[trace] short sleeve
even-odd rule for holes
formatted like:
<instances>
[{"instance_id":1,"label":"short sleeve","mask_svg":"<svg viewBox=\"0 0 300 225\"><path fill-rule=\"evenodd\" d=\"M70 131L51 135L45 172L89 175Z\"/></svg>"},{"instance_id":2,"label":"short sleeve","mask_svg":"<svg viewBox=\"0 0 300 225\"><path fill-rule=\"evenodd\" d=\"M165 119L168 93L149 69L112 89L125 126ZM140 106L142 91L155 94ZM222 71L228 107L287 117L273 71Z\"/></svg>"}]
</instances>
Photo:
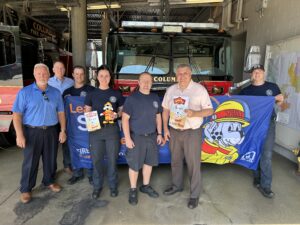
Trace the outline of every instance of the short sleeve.
<instances>
[{"instance_id":1,"label":"short sleeve","mask_svg":"<svg viewBox=\"0 0 300 225\"><path fill-rule=\"evenodd\" d=\"M163 108L170 109L171 105L170 107L170 88L168 88L165 94L161 105Z\"/></svg>"},{"instance_id":2,"label":"short sleeve","mask_svg":"<svg viewBox=\"0 0 300 225\"><path fill-rule=\"evenodd\" d=\"M23 114L25 110L25 104L26 102L24 90L20 90L18 94L17 95L16 100L14 102L12 111L14 112Z\"/></svg>"},{"instance_id":3,"label":"short sleeve","mask_svg":"<svg viewBox=\"0 0 300 225\"><path fill-rule=\"evenodd\" d=\"M71 92L71 88L69 88L65 90L62 95L63 97L64 100L67 95L70 95Z\"/></svg>"},{"instance_id":4,"label":"short sleeve","mask_svg":"<svg viewBox=\"0 0 300 225\"><path fill-rule=\"evenodd\" d=\"M58 107L57 108L58 112L64 112L64 105L63 98L59 91L58 92L58 98L57 96L58 102Z\"/></svg>"},{"instance_id":5,"label":"short sleeve","mask_svg":"<svg viewBox=\"0 0 300 225\"><path fill-rule=\"evenodd\" d=\"M125 99L123 95L122 95L120 91L117 91L118 95L118 107L120 107L124 105Z\"/></svg>"},{"instance_id":6,"label":"short sleeve","mask_svg":"<svg viewBox=\"0 0 300 225\"><path fill-rule=\"evenodd\" d=\"M93 91L89 93L88 93L85 98L84 104L88 106L92 107L92 95Z\"/></svg>"},{"instance_id":7,"label":"short sleeve","mask_svg":"<svg viewBox=\"0 0 300 225\"><path fill-rule=\"evenodd\" d=\"M201 97L201 108L204 109L208 109L213 108L210 98L210 97L208 93L204 87L203 87L201 91L202 92Z\"/></svg>"},{"instance_id":8,"label":"short sleeve","mask_svg":"<svg viewBox=\"0 0 300 225\"><path fill-rule=\"evenodd\" d=\"M128 96L125 101L123 107L122 111L129 115L130 116L131 116L133 112L133 109L132 105L133 107L132 100L133 100L132 96Z\"/></svg>"},{"instance_id":9,"label":"short sleeve","mask_svg":"<svg viewBox=\"0 0 300 225\"><path fill-rule=\"evenodd\" d=\"M274 83L274 90L275 88L274 92L274 96L279 95L277 94L281 94L281 91L277 84Z\"/></svg>"},{"instance_id":10,"label":"short sleeve","mask_svg":"<svg viewBox=\"0 0 300 225\"><path fill-rule=\"evenodd\" d=\"M157 114L159 113L163 113L161 112L163 111L161 102L157 94L156 96L157 101L156 99L157 103L158 101L158 110Z\"/></svg>"},{"instance_id":11,"label":"short sleeve","mask_svg":"<svg viewBox=\"0 0 300 225\"><path fill-rule=\"evenodd\" d=\"M246 95L245 90L245 88L244 88L237 94L240 95Z\"/></svg>"}]
</instances>

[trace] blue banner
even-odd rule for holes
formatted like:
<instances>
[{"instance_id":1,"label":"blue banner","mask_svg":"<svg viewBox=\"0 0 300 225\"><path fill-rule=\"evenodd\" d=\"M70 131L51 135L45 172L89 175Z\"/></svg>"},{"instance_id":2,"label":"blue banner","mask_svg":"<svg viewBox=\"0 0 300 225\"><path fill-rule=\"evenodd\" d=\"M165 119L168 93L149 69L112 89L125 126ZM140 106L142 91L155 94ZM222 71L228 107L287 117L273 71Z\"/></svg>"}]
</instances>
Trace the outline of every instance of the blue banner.
<instances>
[{"instance_id":1,"label":"blue banner","mask_svg":"<svg viewBox=\"0 0 300 225\"><path fill-rule=\"evenodd\" d=\"M267 132L272 114L275 101L275 97L242 96L219 96L215 97L211 97L214 109L214 113L211 117L207 118L203 124L203 136L201 161L210 163L221 164L232 163L241 165L250 169L256 169L259 161L261 151Z\"/></svg>"},{"instance_id":2,"label":"blue banner","mask_svg":"<svg viewBox=\"0 0 300 225\"><path fill-rule=\"evenodd\" d=\"M213 116L206 118L203 124L202 143L202 162L221 164L232 163L241 165L250 169L256 169L260 156L260 152L266 136L275 101L274 97L242 96L215 96L211 98L214 108L214 112ZM73 168L91 168L92 164L88 147L89 146L88 133L86 129L85 120L83 113L84 97L76 97L68 96L66 99L67 125L68 129L68 142L71 153ZM159 146L159 163L170 163L171 157L168 142L163 146ZM118 159L118 164L126 164L126 159L125 157L126 149L123 132L121 130L121 146Z\"/></svg>"},{"instance_id":3,"label":"blue banner","mask_svg":"<svg viewBox=\"0 0 300 225\"><path fill-rule=\"evenodd\" d=\"M82 168L92 168L92 164L91 155L89 149L89 141L84 114L84 97L66 96L65 99L65 107L67 122L67 139L71 157L73 169Z\"/></svg>"}]
</instances>

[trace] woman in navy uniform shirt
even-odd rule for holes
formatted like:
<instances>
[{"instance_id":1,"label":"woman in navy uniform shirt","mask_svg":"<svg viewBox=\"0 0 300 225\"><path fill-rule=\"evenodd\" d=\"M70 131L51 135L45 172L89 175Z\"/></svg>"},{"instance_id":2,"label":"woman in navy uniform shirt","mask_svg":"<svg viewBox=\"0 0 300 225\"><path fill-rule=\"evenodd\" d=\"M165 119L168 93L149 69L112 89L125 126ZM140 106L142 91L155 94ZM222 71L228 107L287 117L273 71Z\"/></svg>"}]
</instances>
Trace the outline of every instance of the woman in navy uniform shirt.
<instances>
[{"instance_id":1,"label":"woman in navy uniform shirt","mask_svg":"<svg viewBox=\"0 0 300 225\"><path fill-rule=\"evenodd\" d=\"M112 89L113 83L113 79L112 74L107 66L103 65L97 70L99 84L98 88L88 94L85 100L85 112L97 111L101 125L101 129L89 133L90 148L93 164L93 183L94 188L92 196L94 199L98 198L102 190L104 173L103 164L104 156L106 153L107 159L107 172L111 198L118 196L118 179L116 163L120 146L120 130L116 120L119 116L124 102L124 99L120 91L114 90Z\"/></svg>"}]
</instances>

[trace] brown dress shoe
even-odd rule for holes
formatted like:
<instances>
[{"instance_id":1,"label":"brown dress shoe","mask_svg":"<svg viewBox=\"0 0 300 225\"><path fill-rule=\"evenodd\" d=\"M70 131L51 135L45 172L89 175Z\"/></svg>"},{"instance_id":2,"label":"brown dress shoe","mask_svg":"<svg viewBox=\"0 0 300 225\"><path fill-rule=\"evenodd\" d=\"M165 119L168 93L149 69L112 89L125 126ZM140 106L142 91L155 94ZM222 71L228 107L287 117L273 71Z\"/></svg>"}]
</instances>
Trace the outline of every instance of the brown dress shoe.
<instances>
[{"instance_id":1,"label":"brown dress shoe","mask_svg":"<svg viewBox=\"0 0 300 225\"><path fill-rule=\"evenodd\" d=\"M61 191L62 188L61 187L59 184L54 183L48 186L48 187L51 191L56 192L56 193Z\"/></svg>"},{"instance_id":2,"label":"brown dress shoe","mask_svg":"<svg viewBox=\"0 0 300 225\"><path fill-rule=\"evenodd\" d=\"M21 195L20 199L23 204L25 204L29 202L30 202L31 198L31 192L23 192L25 193L21 193Z\"/></svg>"}]
</instances>

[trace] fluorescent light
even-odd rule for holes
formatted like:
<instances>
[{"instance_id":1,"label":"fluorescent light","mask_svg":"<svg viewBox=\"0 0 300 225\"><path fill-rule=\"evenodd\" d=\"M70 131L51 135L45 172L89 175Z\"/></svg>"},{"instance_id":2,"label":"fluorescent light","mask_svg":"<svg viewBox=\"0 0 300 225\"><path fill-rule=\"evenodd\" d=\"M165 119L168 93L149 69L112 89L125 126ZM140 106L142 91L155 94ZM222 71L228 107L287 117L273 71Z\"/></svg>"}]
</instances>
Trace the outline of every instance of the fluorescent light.
<instances>
[{"instance_id":1,"label":"fluorescent light","mask_svg":"<svg viewBox=\"0 0 300 225\"><path fill-rule=\"evenodd\" d=\"M87 10L96 10L107 9L108 7L114 9L119 8L121 8L121 5L116 3L111 4L107 6L103 3L104 4L99 4L100 3L96 4L87 4ZM58 7L59 10L64 12L68 11L71 11L71 7L67 7L62 6Z\"/></svg>"},{"instance_id":2,"label":"fluorescent light","mask_svg":"<svg viewBox=\"0 0 300 225\"><path fill-rule=\"evenodd\" d=\"M196 3L200 4L205 3L219 3L224 1L222 0L184 0L188 3Z\"/></svg>"},{"instance_id":3,"label":"fluorescent light","mask_svg":"<svg viewBox=\"0 0 300 225\"><path fill-rule=\"evenodd\" d=\"M71 11L71 7L65 7L61 6L63 7L59 7L59 10L63 12L70 11Z\"/></svg>"},{"instance_id":4,"label":"fluorescent light","mask_svg":"<svg viewBox=\"0 0 300 225\"><path fill-rule=\"evenodd\" d=\"M180 25L163 25L162 31L164 32L162 33L182 33L183 29L184 28Z\"/></svg>"},{"instance_id":5,"label":"fluorescent light","mask_svg":"<svg viewBox=\"0 0 300 225\"><path fill-rule=\"evenodd\" d=\"M102 4L88 4L87 6L87 10L92 10L112 8L112 9L121 8L121 5L116 3L108 5Z\"/></svg>"}]
</instances>

